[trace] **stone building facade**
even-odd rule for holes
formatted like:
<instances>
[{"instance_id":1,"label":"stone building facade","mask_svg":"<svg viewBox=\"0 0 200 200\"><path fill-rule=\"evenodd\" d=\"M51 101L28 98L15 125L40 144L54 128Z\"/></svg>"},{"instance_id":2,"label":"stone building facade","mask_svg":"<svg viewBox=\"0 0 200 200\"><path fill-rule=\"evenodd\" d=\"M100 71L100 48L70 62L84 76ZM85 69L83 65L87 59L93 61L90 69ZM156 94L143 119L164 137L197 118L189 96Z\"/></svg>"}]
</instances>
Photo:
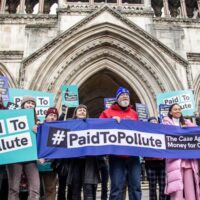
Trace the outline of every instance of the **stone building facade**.
<instances>
[{"instance_id":1,"label":"stone building facade","mask_svg":"<svg viewBox=\"0 0 200 200\"><path fill-rule=\"evenodd\" d=\"M78 84L80 101L88 106L92 117L96 117L103 110L103 97L113 97L118 86L126 86L131 92L131 103L139 102L147 104L151 115L156 115L156 94L163 92L175 90L190 89L194 90L196 106L200 110L200 0L0 0L0 73L8 77L10 87L15 87L52 92L56 94L56 106L61 107L60 88L62 84ZM57 9L51 14L51 7L56 5Z\"/></svg>"}]
</instances>

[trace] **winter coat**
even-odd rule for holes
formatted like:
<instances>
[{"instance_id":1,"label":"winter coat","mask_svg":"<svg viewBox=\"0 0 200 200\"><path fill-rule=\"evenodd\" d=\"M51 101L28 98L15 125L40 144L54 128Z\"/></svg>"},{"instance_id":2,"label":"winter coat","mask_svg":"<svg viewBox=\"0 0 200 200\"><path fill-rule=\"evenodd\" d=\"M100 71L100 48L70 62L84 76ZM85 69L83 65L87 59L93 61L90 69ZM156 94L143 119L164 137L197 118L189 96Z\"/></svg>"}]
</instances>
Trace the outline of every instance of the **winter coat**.
<instances>
[{"instance_id":1,"label":"winter coat","mask_svg":"<svg viewBox=\"0 0 200 200\"><path fill-rule=\"evenodd\" d=\"M81 167L79 166L75 166L81 162L82 164L84 161L84 177L81 177L81 180L83 180L83 184L98 184L100 181L100 177L98 163L98 157L94 156L96 157L89 157L77 158L73 158L69 159L69 169L67 179L67 185L68 185L72 184L73 176L76 176L76 174L72 172L74 172L75 167Z\"/></svg>"},{"instance_id":2,"label":"winter coat","mask_svg":"<svg viewBox=\"0 0 200 200\"><path fill-rule=\"evenodd\" d=\"M138 116L137 112L133 109L132 108L130 105L124 110L119 106L117 102L116 102L110 106L111 107L107 109L102 112L99 118L110 118L117 117L115 116L122 118L120 119L125 119L138 120ZM118 157L122 157L127 158L130 156L121 155L119 156L115 156Z\"/></svg>"},{"instance_id":3,"label":"winter coat","mask_svg":"<svg viewBox=\"0 0 200 200\"><path fill-rule=\"evenodd\" d=\"M122 110L120 106L116 103L112 105L110 105L112 106L101 113L100 118L114 118L112 117L117 116L121 118L122 119L127 119L138 120L138 116L136 112L136 111L133 110L131 106L129 106L124 110Z\"/></svg>"},{"instance_id":4,"label":"winter coat","mask_svg":"<svg viewBox=\"0 0 200 200\"><path fill-rule=\"evenodd\" d=\"M182 159L167 159L166 162L166 180L165 193L168 194L182 190L183 190L183 179L181 171L181 163ZM189 161L191 165L192 169L194 173L194 177L196 189L196 194L197 200L200 200L199 178L198 175L198 161L193 159L190 159ZM170 125L174 125L172 119L168 118L170 117L165 117L163 121L163 124ZM196 126L189 120L185 120L185 123L187 127L191 127Z\"/></svg>"}]
</instances>

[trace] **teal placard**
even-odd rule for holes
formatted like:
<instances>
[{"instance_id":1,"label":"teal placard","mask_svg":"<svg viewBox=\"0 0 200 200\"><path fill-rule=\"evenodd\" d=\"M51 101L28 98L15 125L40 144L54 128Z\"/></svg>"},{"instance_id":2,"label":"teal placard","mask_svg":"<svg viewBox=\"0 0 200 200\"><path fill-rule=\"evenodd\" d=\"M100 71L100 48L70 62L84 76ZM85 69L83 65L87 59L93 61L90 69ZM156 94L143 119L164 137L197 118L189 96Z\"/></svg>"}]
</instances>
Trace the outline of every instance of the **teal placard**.
<instances>
[{"instance_id":1,"label":"teal placard","mask_svg":"<svg viewBox=\"0 0 200 200\"><path fill-rule=\"evenodd\" d=\"M45 118L46 112L48 108L54 106L54 101L55 95L52 93L37 91L31 90L19 89L13 88L9 88L10 102L17 104L19 106L21 106L21 101L24 95L25 96L31 96L35 98L36 100L36 112L38 119L40 119L42 122Z\"/></svg>"},{"instance_id":2,"label":"teal placard","mask_svg":"<svg viewBox=\"0 0 200 200\"><path fill-rule=\"evenodd\" d=\"M39 164L38 162L37 167L40 172L54 171L53 170L53 168L51 166L51 162L49 161L42 164Z\"/></svg>"},{"instance_id":3,"label":"teal placard","mask_svg":"<svg viewBox=\"0 0 200 200\"><path fill-rule=\"evenodd\" d=\"M37 160L37 153L36 134L32 132L32 129L34 125L34 113L32 109L22 109L18 110L0 110L0 165L21 162L29 161L33 160Z\"/></svg>"},{"instance_id":4,"label":"teal placard","mask_svg":"<svg viewBox=\"0 0 200 200\"><path fill-rule=\"evenodd\" d=\"M64 85L61 87L62 97L62 105L67 105L69 107L77 107L79 105L78 90L78 89L77 85Z\"/></svg>"},{"instance_id":5,"label":"teal placard","mask_svg":"<svg viewBox=\"0 0 200 200\"><path fill-rule=\"evenodd\" d=\"M194 96L192 90L180 90L178 91L174 91L163 93L158 94L157 97L157 107L159 110L159 105L162 104L167 105L171 105L175 103L178 103L182 108L182 114L185 116L193 116L195 111L195 105Z\"/></svg>"}]
</instances>

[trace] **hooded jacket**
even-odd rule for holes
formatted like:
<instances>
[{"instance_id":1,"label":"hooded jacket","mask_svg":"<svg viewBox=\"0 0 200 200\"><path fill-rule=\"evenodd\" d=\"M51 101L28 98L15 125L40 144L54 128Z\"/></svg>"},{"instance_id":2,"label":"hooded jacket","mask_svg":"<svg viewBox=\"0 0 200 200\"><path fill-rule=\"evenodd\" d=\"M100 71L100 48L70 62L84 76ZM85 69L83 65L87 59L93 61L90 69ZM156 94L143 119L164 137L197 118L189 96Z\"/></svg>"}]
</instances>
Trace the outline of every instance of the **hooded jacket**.
<instances>
[{"instance_id":1,"label":"hooded jacket","mask_svg":"<svg viewBox=\"0 0 200 200\"><path fill-rule=\"evenodd\" d=\"M181 171L181 165L182 159L167 159L166 162L166 180L165 193L168 194L182 190L183 190L183 179ZM195 200L200 200L199 178L198 173L198 161L194 159L186 160L186 161L190 161L189 162L192 168L194 175L195 184L196 188L195 187L196 195L197 199ZM174 125L174 124L171 118L167 117L166 116L163 120L163 124L170 125ZM187 127L191 127L196 126L189 120L185 120L185 123Z\"/></svg>"}]
</instances>

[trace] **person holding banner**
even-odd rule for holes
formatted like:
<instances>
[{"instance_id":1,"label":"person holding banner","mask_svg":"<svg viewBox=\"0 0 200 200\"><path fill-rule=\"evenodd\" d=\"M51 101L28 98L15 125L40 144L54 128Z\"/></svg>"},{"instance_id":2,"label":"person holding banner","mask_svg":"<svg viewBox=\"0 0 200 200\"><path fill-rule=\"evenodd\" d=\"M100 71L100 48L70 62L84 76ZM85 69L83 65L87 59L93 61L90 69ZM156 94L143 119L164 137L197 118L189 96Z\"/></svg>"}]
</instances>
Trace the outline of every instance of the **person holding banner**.
<instances>
[{"instance_id":1,"label":"person holding banner","mask_svg":"<svg viewBox=\"0 0 200 200\"><path fill-rule=\"evenodd\" d=\"M2 200L6 200L8 195L7 192L8 194L8 183L7 176L6 172L5 165L0 165L0 199ZM4 105L2 95L0 92L0 110L4 110L7 108Z\"/></svg>"},{"instance_id":2,"label":"person holding banner","mask_svg":"<svg viewBox=\"0 0 200 200\"><path fill-rule=\"evenodd\" d=\"M165 193L170 195L170 199L173 200L200 200L199 178L198 173L198 161L193 159L167 159L166 162L166 182ZM182 114L181 111L181 107L179 104L175 103L169 107L168 117L163 118L163 124L184 127L191 127L195 125L189 121L184 119Z\"/></svg>"},{"instance_id":3,"label":"person holding banner","mask_svg":"<svg viewBox=\"0 0 200 200\"><path fill-rule=\"evenodd\" d=\"M37 166L35 161L31 161L31 162L18 163L12 164L7 165L7 172L8 176L9 190L8 199L11 200L18 200L19 198L19 188L21 177L23 171L23 169L25 173L28 181L28 185L29 193L28 200L38 200L40 196L39 192L40 188L39 174L38 171ZM34 109L35 111L36 103L36 102L34 98L30 96L24 96L21 102L21 108L24 109ZM36 119L36 115L35 118L35 123L37 122Z\"/></svg>"},{"instance_id":4,"label":"person holding banner","mask_svg":"<svg viewBox=\"0 0 200 200\"><path fill-rule=\"evenodd\" d=\"M147 174L147 178L149 183L149 200L157 200L157 183L158 181L159 189L159 200L168 200L169 198L170 197L164 194L165 184L165 159L159 158L154 158L146 157L144 158L145 162L145 166ZM148 122L153 123L158 123L158 119L155 117L150 117L148 120Z\"/></svg>"},{"instance_id":5,"label":"person holding banner","mask_svg":"<svg viewBox=\"0 0 200 200\"><path fill-rule=\"evenodd\" d=\"M140 161L139 157L133 156L124 156L126 155L112 156L112 154L109 158L110 170L109 170L111 182L110 200L120 200L122 197L123 188L127 179L128 184L129 200L141 200L141 189L140 180L141 170ZM129 90L125 88L121 87L117 90L116 95L116 101L115 103L111 105L112 106L101 113L100 118L111 118L116 119L119 124L121 119L125 119L138 120L138 116L136 112L133 109L130 104L130 97Z\"/></svg>"},{"instance_id":6,"label":"person holding banner","mask_svg":"<svg viewBox=\"0 0 200 200\"><path fill-rule=\"evenodd\" d=\"M81 198L81 190L83 186L83 190L84 200L95 200L96 198L96 187L99 182L100 178L98 168L97 157L82 157L80 158L73 158L69 160L69 170L67 179L67 183L70 187L71 196L71 200L80 200ZM80 119L87 120L85 119L89 117L88 108L84 105L79 105L75 110L73 114L73 119Z\"/></svg>"},{"instance_id":7,"label":"person holding banner","mask_svg":"<svg viewBox=\"0 0 200 200\"><path fill-rule=\"evenodd\" d=\"M57 196L57 200L71 200L71 195L70 191L71 191L69 186L68 185L67 192L67 197L66 199L66 195L67 177L69 165L68 163L70 159L67 159L63 158L61 159L54 159L51 166L57 174L58 176L58 185ZM62 105L62 112L60 116L59 117L59 121L63 121L67 119L68 110L68 106L64 105Z\"/></svg>"},{"instance_id":8,"label":"person holding banner","mask_svg":"<svg viewBox=\"0 0 200 200\"><path fill-rule=\"evenodd\" d=\"M56 198L56 189L57 179L57 175L55 171L54 172L52 166L51 168L51 163L53 163L49 160L46 160L41 158L38 162L40 163L38 165L41 170L40 172L40 176L41 180L43 183L44 188L44 192L45 200L55 200ZM45 122L54 122L58 120L58 116L59 116L57 108L53 107L51 107L47 110L45 118Z\"/></svg>"}]
</instances>

